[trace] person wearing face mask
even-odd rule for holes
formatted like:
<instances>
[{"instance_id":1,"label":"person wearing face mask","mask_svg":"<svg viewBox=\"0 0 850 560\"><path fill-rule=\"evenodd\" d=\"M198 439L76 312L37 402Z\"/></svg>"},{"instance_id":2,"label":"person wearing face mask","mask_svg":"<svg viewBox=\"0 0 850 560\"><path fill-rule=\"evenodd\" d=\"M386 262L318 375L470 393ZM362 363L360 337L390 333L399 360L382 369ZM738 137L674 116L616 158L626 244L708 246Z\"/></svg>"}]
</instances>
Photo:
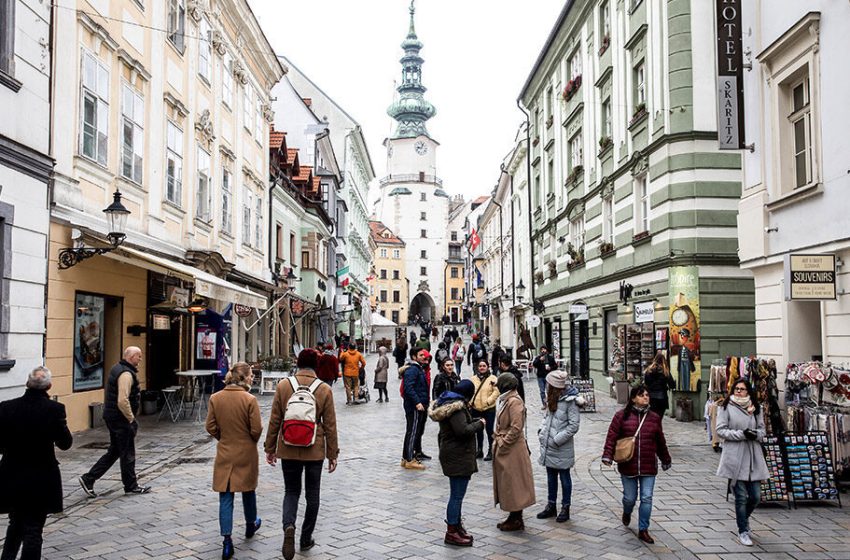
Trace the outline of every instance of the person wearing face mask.
<instances>
[{"instance_id":1,"label":"person wearing face mask","mask_svg":"<svg viewBox=\"0 0 850 560\"><path fill-rule=\"evenodd\" d=\"M497 528L506 532L524 530L523 510L536 502L530 453L525 436L526 411L524 403L517 393L518 381L512 373L502 373L497 379L497 389L499 393L499 410L496 419L493 448L493 472L494 502L504 511L510 512L506 520L497 524Z\"/></svg>"},{"instance_id":2,"label":"person wearing face mask","mask_svg":"<svg viewBox=\"0 0 850 560\"><path fill-rule=\"evenodd\" d=\"M633 439L632 456L618 458L617 470L620 474L623 487L623 507L622 522L626 527L630 524L631 516L640 491L639 524L638 539L649 544L655 543L648 531L652 507L652 498L658 467L657 458L661 460L664 472L670 468L672 461L668 450L660 416L649 408L650 396L646 385L638 385L630 391L629 400L624 408L615 413L608 430L602 457L603 464L610 466L615 459L615 451L620 440Z\"/></svg>"},{"instance_id":3,"label":"person wearing face mask","mask_svg":"<svg viewBox=\"0 0 850 560\"><path fill-rule=\"evenodd\" d=\"M486 461L492 461L493 429L495 420L496 404L499 394L497 387L497 378L490 373L490 369L486 360L482 360L476 363L476 372L471 380L476 389L471 404L473 418L483 418L486 423L485 429L488 441L488 450L485 457L483 453L483 444L484 436L480 431L477 435L477 451L476 458L482 458Z\"/></svg>"},{"instance_id":4,"label":"person wearing face mask","mask_svg":"<svg viewBox=\"0 0 850 560\"><path fill-rule=\"evenodd\" d=\"M742 379L735 382L732 392L723 402L717 412L717 435L724 440L717 476L730 480L735 497L735 508L739 542L745 546L753 546L749 522L750 516L760 501L760 481L770 478L761 444L766 434L763 412L758 402L754 398L754 393L748 381Z\"/></svg>"}]
</instances>

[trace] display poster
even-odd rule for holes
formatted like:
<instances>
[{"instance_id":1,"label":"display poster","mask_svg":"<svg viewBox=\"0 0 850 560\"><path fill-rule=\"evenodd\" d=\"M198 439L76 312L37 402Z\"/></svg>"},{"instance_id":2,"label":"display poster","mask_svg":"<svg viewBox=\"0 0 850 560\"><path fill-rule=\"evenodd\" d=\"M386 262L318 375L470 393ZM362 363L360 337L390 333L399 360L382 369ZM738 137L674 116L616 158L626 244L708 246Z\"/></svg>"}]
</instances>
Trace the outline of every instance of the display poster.
<instances>
[{"instance_id":1,"label":"display poster","mask_svg":"<svg viewBox=\"0 0 850 560\"><path fill-rule=\"evenodd\" d=\"M216 345L218 333L209 326L201 324L198 324L196 332L196 360L201 360L208 361L217 359L216 350Z\"/></svg>"},{"instance_id":2,"label":"display poster","mask_svg":"<svg viewBox=\"0 0 850 560\"><path fill-rule=\"evenodd\" d=\"M73 384L73 391L81 391L99 389L103 387L104 377L104 319L105 299L100 296L78 293L76 297L75 316L75 331Z\"/></svg>"},{"instance_id":3,"label":"display poster","mask_svg":"<svg viewBox=\"0 0 850 560\"><path fill-rule=\"evenodd\" d=\"M677 375L677 387L684 391L698 391L701 372L700 354L699 305L699 269L695 265L686 267L673 267L669 269L669 294L670 298L669 317L670 370Z\"/></svg>"}]
</instances>

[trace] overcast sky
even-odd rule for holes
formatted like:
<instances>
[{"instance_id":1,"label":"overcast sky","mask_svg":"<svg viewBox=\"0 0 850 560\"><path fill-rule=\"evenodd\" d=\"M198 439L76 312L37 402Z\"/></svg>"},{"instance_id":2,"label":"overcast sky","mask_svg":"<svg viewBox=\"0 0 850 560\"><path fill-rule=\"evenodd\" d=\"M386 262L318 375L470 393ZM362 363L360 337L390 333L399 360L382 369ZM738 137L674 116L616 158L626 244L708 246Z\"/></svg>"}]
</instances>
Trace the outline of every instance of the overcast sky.
<instances>
[{"instance_id":1,"label":"overcast sky","mask_svg":"<svg viewBox=\"0 0 850 560\"><path fill-rule=\"evenodd\" d=\"M439 142L438 171L449 194L462 194L467 198L489 193L499 178L499 165L512 146L518 125L524 120L515 101L564 3L558 0L416 0L416 31L423 44L423 83L427 87L426 98L437 107L437 115L427 123L430 135ZM381 142L391 133L394 121L385 113L394 98L394 82L401 80L401 43L408 31L409 0L248 0L276 53L284 55L360 123L364 130L377 177L382 177L386 170L386 154Z\"/></svg>"}]
</instances>

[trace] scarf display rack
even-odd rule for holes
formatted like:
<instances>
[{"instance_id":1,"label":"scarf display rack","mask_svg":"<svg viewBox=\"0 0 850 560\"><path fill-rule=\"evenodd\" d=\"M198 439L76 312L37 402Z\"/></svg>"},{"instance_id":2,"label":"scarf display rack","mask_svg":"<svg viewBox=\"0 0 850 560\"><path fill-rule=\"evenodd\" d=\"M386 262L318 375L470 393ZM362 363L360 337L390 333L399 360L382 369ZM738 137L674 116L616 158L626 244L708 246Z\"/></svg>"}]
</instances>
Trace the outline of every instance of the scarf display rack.
<instances>
[{"instance_id":1,"label":"scarf display rack","mask_svg":"<svg viewBox=\"0 0 850 560\"><path fill-rule=\"evenodd\" d=\"M579 407L580 412L589 413L593 413L597 412L595 394L594 383L592 379L569 378L567 381L567 385L577 388L581 397L585 400L585 404L583 407Z\"/></svg>"}]
</instances>

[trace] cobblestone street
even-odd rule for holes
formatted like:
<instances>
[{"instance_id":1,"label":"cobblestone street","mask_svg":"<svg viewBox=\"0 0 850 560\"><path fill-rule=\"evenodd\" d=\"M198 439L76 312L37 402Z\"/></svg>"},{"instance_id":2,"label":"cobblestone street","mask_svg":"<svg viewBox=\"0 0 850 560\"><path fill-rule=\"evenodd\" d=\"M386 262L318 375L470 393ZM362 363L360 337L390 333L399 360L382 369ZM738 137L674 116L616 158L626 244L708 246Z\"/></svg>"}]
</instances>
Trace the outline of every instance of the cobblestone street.
<instances>
[{"instance_id":1,"label":"cobblestone street","mask_svg":"<svg viewBox=\"0 0 850 560\"><path fill-rule=\"evenodd\" d=\"M620 525L620 483L615 471L602 467L599 459L603 438L616 403L598 393L598 413L583 414L576 445L578 460L573 476L572 521L562 524L533 517L545 503L545 472L537 463L536 437L530 441L535 467L538 505L527 511L525 533L501 533L494 527L504 514L492 506L491 463L480 462L480 472L473 477L464 506L465 525L476 538L473 549L451 549L442 544L448 483L437 465L436 425L429 421L425 436L425 451L435 456L424 473L398 468L404 421L393 364L390 375L391 402L345 407L342 385L335 385L341 452L338 471L323 477L322 502L314 549L300 557L311 558L703 558L759 558L782 559L850 558L850 514L834 505L805 506L793 512L781 507L759 508L753 516L754 548L737 545L732 502L724 502L725 482L714 477L718 458L706 443L701 423L683 424L667 419L664 423L673 458L673 469L658 476L651 530L657 544L646 547L635 537L636 516L630 529ZM103 428L77 435L72 450L58 453L65 485L65 514L47 519L44 554L47 559L79 559L218 558L220 553L217 516L218 498L211 490L212 460L216 447L201 425L188 420L174 424L143 416L137 442L139 482L153 486L152 494L128 497L122 492L117 464L96 486L99 498L86 500L75 479L96 461L109 437ZM264 523L258 535L246 543L238 498L234 534L237 558L280 558L282 473L262 462L257 504ZM535 433L540 420L536 386L526 383L530 398L529 433ZM260 397L264 421L268 419L271 395ZM368 356L370 379L375 356Z\"/></svg>"}]
</instances>

